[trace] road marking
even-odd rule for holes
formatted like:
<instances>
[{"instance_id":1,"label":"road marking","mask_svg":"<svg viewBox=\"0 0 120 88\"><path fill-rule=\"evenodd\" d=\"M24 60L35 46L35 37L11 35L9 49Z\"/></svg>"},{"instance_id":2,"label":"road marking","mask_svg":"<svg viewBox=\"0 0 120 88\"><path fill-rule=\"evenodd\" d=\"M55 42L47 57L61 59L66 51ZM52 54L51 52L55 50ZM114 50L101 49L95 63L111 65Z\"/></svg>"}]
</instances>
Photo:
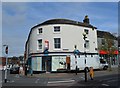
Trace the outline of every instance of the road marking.
<instances>
[{"instance_id":1,"label":"road marking","mask_svg":"<svg viewBox=\"0 0 120 88\"><path fill-rule=\"evenodd\" d=\"M110 86L107 84L101 84L104 86Z\"/></svg>"},{"instance_id":2,"label":"road marking","mask_svg":"<svg viewBox=\"0 0 120 88\"><path fill-rule=\"evenodd\" d=\"M13 80L11 81L9 82L11 83L16 82Z\"/></svg>"},{"instance_id":3,"label":"road marking","mask_svg":"<svg viewBox=\"0 0 120 88\"><path fill-rule=\"evenodd\" d=\"M34 82L37 83L38 83L39 79L38 79Z\"/></svg>"},{"instance_id":4,"label":"road marking","mask_svg":"<svg viewBox=\"0 0 120 88\"><path fill-rule=\"evenodd\" d=\"M118 77L113 77L111 78L103 79L103 81L111 80L116 79L118 79Z\"/></svg>"},{"instance_id":5,"label":"road marking","mask_svg":"<svg viewBox=\"0 0 120 88\"><path fill-rule=\"evenodd\" d=\"M15 82L13 79L11 82Z\"/></svg>"},{"instance_id":6,"label":"road marking","mask_svg":"<svg viewBox=\"0 0 120 88\"><path fill-rule=\"evenodd\" d=\"M117 80L109 80L111 81L106 81L108 82L119 81Z\"/></svg>"},{"instance_id":7,"label":"road marking","mask_svg":"<svg viewBox=\"0 0 120 88\"><path fill-rule=\"evenodd\" d=\"M63 83L68 82L74 82L76 80L70 80L66 81L52 81L47 83L62 83L65 82Z\"/></svg>"},{"instance_id":8,"label":"road marking","mask_svg":"<svg viewBox=\"0 0 120 88\"><path fill-rule=\"evenodd\" d=\"M17 78L19 78L19 75L17 74L14 76Z\"/></svg>"},{"instance_id":9,"label":"road marking","mask_svg":"<svg viewBox=\"0 0 120 88\"><path fill-rule=\"evenodd\" d=\"M84 80L86 78L82 77L80 77Z\"/></svg>"}]
</instances>

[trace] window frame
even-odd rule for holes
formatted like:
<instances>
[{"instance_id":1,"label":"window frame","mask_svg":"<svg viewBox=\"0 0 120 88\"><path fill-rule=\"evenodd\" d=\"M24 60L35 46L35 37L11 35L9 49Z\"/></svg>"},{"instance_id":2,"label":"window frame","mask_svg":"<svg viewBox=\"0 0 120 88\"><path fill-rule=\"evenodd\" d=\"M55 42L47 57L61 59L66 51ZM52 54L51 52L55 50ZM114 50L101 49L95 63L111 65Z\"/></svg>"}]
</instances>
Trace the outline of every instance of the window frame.
<instances>
[{"instance_id":1,"label":"window frame","mask_svg":"<svg viewBox=\"0 0 120 88\"><path fill-rule=\"evenodd\" d=\"M56 33L60 33L61 29L60 31L60 26L54 26L53 32Z\"/></svg>"},{"instance_id":2,"label":"window frame","mask_svg":"<svg viewBox=\"0 0 120 88\"><path fill-rule=\"evenodd\" d=\"M104 45L105 45L105 39L103 39L105 38L101 39L101 44Z\"/></svg>"},{"instance_id":3,"label":"window frame","mask_svg":"<svg viewBox=\"0 0 120 88\"><path fill-rule=\"evenodd\" d=\"M37 50L41 50L43 46L43 40L41 39L38 39L37 42ZM41 44L38 42L41 40ZM40 49L40 47L41 47L41 48Z\"/></svg>"},{"instance_id":4,"label":"window frame","mask_svg":"<svg viewBox=\"0 0 120 88\"><path fill-rule=\"evenodd\" d=\"M43 28L38 28L38 34L42 34L43 32Z\"/></svg>"},{"instance_id":5,"label":"window frame","mask_svg":"<svg viewBox=\"0 0 120 88\"><path fill-rule=\"evenodd\" d=\"M90 47L90 41L89 40L85 40L86 48L87 49L91 48Z\"/></svg>"},{"instance_id":6,"label":"window frame","mask_svg":"<svg viewBox=\"0 0 120 88\"><path fill-rule=\"evenodd\" d=\"M89 30L88 29L84 29L84 32L88 35L89 34Z\"/></svg>"},{"instance_id":7,"label":"window frame","mask_svg":"<svg viewBox=\"0 0 120 88\"><path fill-rule=\"evenodd\" d=\"M53 39L54 43L54 49L56 50L60 50L61 48L61 38L55 38ZM56 46L55 39L60 39L58 43L57 41L57 48Z\"/></svg>"}]
</instances>

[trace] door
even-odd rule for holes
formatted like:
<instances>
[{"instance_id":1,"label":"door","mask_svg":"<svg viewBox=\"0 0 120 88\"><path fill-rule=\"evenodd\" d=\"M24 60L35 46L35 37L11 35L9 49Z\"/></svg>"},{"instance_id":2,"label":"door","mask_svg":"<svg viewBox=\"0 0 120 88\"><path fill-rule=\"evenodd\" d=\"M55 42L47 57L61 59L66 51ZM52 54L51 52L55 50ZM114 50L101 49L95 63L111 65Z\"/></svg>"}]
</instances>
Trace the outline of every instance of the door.
<instances>
[{"instance_id":1,"label":"door","mask_svg":"<svg viewBox=\"0 0 120 88\"><path fill-rule=\"evenodd\" d=\"M70 57L66 57L66 60L67 70L70 70Z\"/></svg>"},{"instance_id":2,"label":"door","mask_svg":"<svg viewBox=\"0 0 120 88\"><path fill-rule=\"evenodd\" d=\"M52 60L51 62L52 58L51 56L43 56L42 59L42 70L44 71L51 72L51 66Z\"/></svg>"}]
</instances>

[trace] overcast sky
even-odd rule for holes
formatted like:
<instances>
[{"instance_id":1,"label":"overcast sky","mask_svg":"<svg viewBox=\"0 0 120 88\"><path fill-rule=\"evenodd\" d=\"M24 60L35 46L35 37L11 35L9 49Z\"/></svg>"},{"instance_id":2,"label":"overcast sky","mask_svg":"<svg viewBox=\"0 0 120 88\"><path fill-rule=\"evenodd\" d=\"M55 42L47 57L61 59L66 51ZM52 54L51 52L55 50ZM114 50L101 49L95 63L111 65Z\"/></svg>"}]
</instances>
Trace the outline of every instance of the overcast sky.
<instances>
[{"instance_id":1,"label":"overcast sky","mask_svg":"<svg viewBox=\"0 0 120 88\"><path fill-rule=\"evenodd\" d=\"M57 3L53 2L2 2L2 44L8 44L9 46L9 56L18 56L24 53L24 51L25 43L28 37L29 32L31 28L32 27L37 24L39 24L47 20L55 18L64 18L82 22L84 18L85 15L88 15L90 20L90 23L95 26L100 30L108 31L112 33L117 33L118 31L118 3L116 2L55 2ZM6 1L8 0L4 0Z\"/></svg>"}]
</instances>

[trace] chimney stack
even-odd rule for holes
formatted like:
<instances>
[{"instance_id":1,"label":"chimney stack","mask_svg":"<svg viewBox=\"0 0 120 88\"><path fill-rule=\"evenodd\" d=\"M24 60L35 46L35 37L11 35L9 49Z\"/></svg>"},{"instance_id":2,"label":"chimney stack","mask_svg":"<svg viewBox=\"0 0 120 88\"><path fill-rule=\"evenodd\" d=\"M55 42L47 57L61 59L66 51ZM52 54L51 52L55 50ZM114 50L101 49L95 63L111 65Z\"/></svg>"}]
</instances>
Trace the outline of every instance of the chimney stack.
<instances>
[{"instance_id":1,"label":"chimney stack","mask_svg":"<svg viewBox=\"0 0 120 88\"><path fill-rule=\"evenodd\" d=\"M90 23L89 20L88 15L86 15L83 21L84 23L89 24Z\"/></svg>"}]
</instances>

